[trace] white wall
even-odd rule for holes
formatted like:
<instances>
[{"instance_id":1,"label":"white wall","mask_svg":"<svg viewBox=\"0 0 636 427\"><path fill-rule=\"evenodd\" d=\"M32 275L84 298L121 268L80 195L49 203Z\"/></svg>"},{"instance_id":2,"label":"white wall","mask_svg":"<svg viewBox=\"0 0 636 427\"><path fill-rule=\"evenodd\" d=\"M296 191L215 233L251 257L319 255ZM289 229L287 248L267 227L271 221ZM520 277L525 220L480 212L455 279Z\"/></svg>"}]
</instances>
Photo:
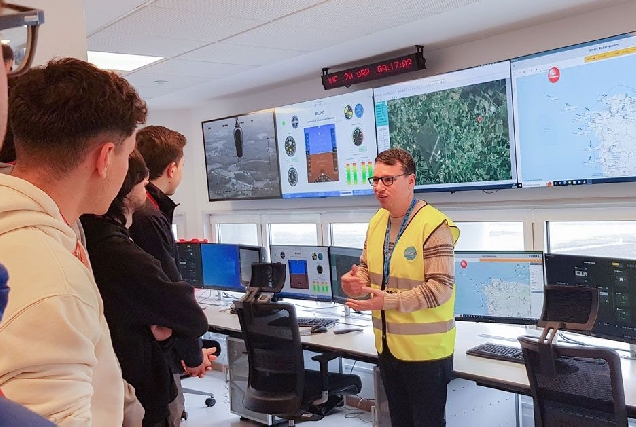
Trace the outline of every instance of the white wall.
<instances>
[{"instance_id":1,"label":"white wall","mask_svg":"<svg viewBox=\"0 0 636 427\"><path fill-rule=\"evenodd\" d=\"M187 174L176 196L181 204L177 212L187 216L187 238L204 236L204 224L209 213L258 213L280 211L288 215L304 211L317 212L350 211L362 208L371 209L376 206L373 196L346 198L291 200L269 200L208 202L201 121L333 95L349 91L344 89L326 92L322 88L319 77L312 80L253 94L214 100L200 108L189 110L151 110L150 123L165 125L184 134L189 142L186 148ZM554 20L530 27L508 32L430 52L425 52L429 69L421 73L402 76L401 81L505 59L634 30L633 23L636 16L636 2L631 2L569 17ZM632 183L588 186L587 187L519 189L500 190L495 192L469 191L453 193L427 193L419 196L447 212L469 212L459 216L470 217L472 211L483 218L483 209L496 211L525 208L556 208L566 205L583 207L592 205L601 207L630 206L636 198L636 186ZM398 78L375 82L376 86L398 82ZM369 87L360 85L350 91Z\"/></svg>"}]
</instances>

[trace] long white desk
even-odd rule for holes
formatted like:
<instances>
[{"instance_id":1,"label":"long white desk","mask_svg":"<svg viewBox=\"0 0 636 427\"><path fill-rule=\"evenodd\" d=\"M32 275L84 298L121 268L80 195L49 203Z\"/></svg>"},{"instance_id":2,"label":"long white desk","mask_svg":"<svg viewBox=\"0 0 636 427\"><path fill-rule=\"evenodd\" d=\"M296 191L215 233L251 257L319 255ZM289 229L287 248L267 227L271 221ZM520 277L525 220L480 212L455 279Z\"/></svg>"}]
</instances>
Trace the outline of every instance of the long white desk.
<instances>
[{"instance_id":1,"label":"long white desk","mask_svg":"<svg viewBox=\"0 0 636 427\"><path fill-rule=\"evenodd\" d=\"M519 326L465 322L457 322L457 332L454 359L454 373L456 377L474 381L478 384L520 394L531 395L524 364L507 362L466 355L466 350L479 344L487 342L496 342L502 344L515 345L517 336L531 334L538 335L538 330L531 331ZM301 336L305 348L316 352L327 351L338 351L345 358L373 363L377 363L377 353L375 348L372 326L353 320L356 325L362 327L363 331L337 335L332 332L342 326L336 326L325 333ZM237 337L242 336L237 315L231 313L227 307L209 306L204 309L208 320L210 331ZM636 417L636 361L622 358L622 370L627 411L630 417ZM328 313L323 313L328 317L333 317ZM308 313L298 312L303 316ZM341 320L348 323L348 319Z\"/></svg>"}]
</instances>

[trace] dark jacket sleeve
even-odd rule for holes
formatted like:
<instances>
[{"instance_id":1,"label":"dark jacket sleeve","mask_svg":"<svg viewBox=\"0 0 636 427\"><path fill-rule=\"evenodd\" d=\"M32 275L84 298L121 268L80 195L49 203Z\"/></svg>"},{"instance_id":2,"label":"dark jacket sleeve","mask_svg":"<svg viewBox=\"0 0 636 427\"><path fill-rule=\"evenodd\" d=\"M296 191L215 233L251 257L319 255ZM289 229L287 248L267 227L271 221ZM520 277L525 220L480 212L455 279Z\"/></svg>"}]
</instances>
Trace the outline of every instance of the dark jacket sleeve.
<instances>
[{"instance_id":1,"label":"dark jacket sleeve","mask_svg":"<svg viewBox=\"0 0 636 427\"><path fill-rule=\"evenodd\" d=\"M162 270L159 262L136 245L132 241L114 237L109 245L103 245L110 247L109 253L104 253L99 256L102 262L93 265L97 277L106 278L108 282L115 283L124 281L126 286L113 286L104 291L116 294L109 297L128 306L126 321L133 324L165 326L173 330L173 337L198 338L208 330L207 318L195 299L194 288L186 282L172 282ZM95 256L90 254L92 261Z\"/></svg>"},{"instance_id":2,"label":"dark jacket sleeve","mask_svg":"<svg viewBox=\"0 0 636 427\"><path fill-rule=\"evenodd\" d=\"M202 342L199 338L195 340L191 339L183 339L176 337L173 343L174 349L179 357L181 358L187 367L197 367L203 362L202 347Z\"/></svg>"},{"instance_id":3,"label":"dark jacket sleeve","mask_svg":"<svg viewBox=\"0 0 636 427\"><path fill-rule=\"evenodd\" d=\"M133 222L129 230L131 237L135 243L161 263L161 267L170 280L175 281L181 281L181 276L177 264L173 250L173 236L166 233L171 233L171 226L163 216L149 214L146 210L143 210L135 214Z\"/></svg>"}]
</instances>

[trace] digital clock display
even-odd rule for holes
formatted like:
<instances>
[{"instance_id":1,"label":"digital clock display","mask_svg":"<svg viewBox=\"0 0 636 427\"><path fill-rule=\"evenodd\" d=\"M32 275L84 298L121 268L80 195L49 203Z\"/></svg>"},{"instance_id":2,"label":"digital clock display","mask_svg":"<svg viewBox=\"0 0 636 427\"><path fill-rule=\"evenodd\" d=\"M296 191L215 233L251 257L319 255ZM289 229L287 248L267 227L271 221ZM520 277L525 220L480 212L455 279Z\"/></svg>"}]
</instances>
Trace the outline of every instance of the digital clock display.
<instances>
[{"instance_id":1,"label":"digital clock display","mask_svg":"<svg viewBox=\"0 0 636 427\"><path fill-rule=\"evenodd\" d=\"M418 70L425 68L425 59L420 50L416 53L368 65L352 68L337 72L328 72L328 69L323 69L322 83L325 90L341 87L349 87L350 85Z\"/></svg>"}]
</instances>

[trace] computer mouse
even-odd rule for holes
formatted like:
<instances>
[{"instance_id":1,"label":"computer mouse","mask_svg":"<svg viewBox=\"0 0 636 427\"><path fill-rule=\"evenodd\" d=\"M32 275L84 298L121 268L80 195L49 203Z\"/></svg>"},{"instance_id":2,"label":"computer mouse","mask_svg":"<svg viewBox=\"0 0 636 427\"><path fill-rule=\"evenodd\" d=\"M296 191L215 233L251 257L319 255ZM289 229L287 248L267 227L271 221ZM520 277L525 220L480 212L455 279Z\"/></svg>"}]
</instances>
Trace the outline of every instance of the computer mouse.
<instances>
[{"instance_id":1,"label":"computer mouse","mask_svg":"<svg viewBox=\"0 0 636 427\"><path fill-rule=\"evenodd\" d=\"M311 332L312 334L319 333L325 333L327 332L327 328L325 326L317 325L312 327L311 328Z\"/></svg>"}]
</instances>

